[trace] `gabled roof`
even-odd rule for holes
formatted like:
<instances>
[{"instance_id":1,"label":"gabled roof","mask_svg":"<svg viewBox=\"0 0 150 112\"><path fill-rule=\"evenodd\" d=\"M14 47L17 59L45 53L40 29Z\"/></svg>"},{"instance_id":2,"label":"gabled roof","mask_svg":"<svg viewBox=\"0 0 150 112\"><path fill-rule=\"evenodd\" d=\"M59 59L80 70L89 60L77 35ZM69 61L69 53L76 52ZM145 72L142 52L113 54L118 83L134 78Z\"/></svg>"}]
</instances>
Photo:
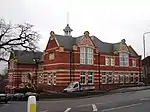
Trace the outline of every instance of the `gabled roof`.
<instances>
[{"instance_id":1,"label":"gabled roof","mask_svg":"<svg viewBox=\"0 0 150 112\"><path fill-rule=\"evenodd\" d=\"M23 50L14 50L14 55L17 59L18 63L30 64L34 64L36 63L32 60L35 58L37 58L41 61L39 62L43 61L43 52L38 51L38 52L27 51Z\"/></svg>"},{"instance_id":2,"label":"gabled roof","mask_svg":"<svg viewBox=\"0 0 150 112\"><path fill-rule=\"evenodd\" d=\"M99 39L95 36L91 36L91 40L92 40L96 48L98 48L100 52L105 53L114 53L115 51L119 51L120 46L121 42L115 43L110 43L104 42ZM72 46L76 44L82 39L84 35L77 37L67 36L63 35L59 35L55 34L54 36L58 42L61 47L62 45L65 49L72 50ZM131 56L138 56L138 55L135 51L131 46L127 46Z\"/></svg>"},{"instance_id":3,"label":"gabled roof","mask_svg":"<svg viewBox=\"0 0 150 112\"><path fill-rule=\"evenodd\" d=\"M59 44L59 45L64 47L65 49L72 50L72 46L76 43L75 39L77 39L72 37L73 36L69 36L59 35L55 34L54 36Z\"/></svg>"}]
</instances>

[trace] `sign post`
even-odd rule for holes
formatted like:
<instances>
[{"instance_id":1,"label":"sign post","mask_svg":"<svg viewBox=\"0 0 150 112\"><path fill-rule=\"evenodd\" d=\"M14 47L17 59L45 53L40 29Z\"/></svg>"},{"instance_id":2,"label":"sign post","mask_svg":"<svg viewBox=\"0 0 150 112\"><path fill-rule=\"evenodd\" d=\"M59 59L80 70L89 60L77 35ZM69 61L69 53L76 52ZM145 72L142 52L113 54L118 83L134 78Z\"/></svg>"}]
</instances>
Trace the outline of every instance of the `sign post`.
<instances>
[{"instance_id":1,"label":"sign post","mask_svg":"<svg viewBox=\"0 0 150 112\"><path fill-rule=\"evenodd\" d=\"M27 111L28 112L36 112L36 97L34 96L29 96L28 98Z\"/></svg>"}]
</instances>

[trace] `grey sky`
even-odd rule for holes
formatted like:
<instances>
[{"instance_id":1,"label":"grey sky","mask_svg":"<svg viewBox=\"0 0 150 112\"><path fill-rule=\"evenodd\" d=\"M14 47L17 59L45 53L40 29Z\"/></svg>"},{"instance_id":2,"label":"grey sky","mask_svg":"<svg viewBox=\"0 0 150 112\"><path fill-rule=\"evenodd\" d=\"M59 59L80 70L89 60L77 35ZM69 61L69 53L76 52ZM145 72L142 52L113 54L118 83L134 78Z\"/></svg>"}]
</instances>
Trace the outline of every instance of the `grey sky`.
<instances>
[{"instance_id":1,"label":"grey sky","mask_svg":"<svg viewBox=\"0 0 150 112\"><path fill-rule=\"evenodd\" d=\"M42 37L39 43L41 51L45 49L49 37L49 33L52 29L56 34L64 34L62 29L66 26L67 18L67 12L69 12L70 17L69 21L70 25L73 30L72 35L77 36L82 35L87 29L91 34L96 36L103 41L110 42L118 42L125 37L127 44L133 45L132 46L138 53L143 55L142 36L144 32L150 31L150 2L149 0L0 0L1 5L0 10L0 18L3 18L8 21L12 20L12 23L21 23L28 22L34 25L36 30L42 35ZM146 54L149 55L150 51L148 43L150 35L146 35Z\"/></svg>"}]
</instances>

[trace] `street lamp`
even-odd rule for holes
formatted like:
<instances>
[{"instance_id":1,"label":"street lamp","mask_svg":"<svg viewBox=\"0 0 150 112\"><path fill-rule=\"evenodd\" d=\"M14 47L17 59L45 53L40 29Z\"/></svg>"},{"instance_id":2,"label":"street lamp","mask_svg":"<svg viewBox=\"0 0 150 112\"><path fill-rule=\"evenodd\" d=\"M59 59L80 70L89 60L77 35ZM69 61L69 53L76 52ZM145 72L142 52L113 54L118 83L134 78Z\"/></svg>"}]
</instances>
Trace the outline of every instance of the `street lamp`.
<instances>
[{"instance_id":1,"label":"street lamp","mask_svg":"<svg viewBox=\"0 0 150 112\"><path fill-rule=\"evenodd\" d=\"M150 32L147 32L143 33L143 43L144 55L144 59L145 57L145 34L146 34L150 33Z\"/></svg>"},{"instance_id":2,"label":"street lamp","mask_svg":"<svg viewBox=\"0 0 150 112\"><path fill-rule=\"evenodd\" d=\"M38 83L37 78L38 73L37 75L38 66L40 59L38 58L33 58L33 62L34 61L36 65L35 76L35 81L36 79L35 84L37 88L37 81Z\"/></svg>"}]
</instances>

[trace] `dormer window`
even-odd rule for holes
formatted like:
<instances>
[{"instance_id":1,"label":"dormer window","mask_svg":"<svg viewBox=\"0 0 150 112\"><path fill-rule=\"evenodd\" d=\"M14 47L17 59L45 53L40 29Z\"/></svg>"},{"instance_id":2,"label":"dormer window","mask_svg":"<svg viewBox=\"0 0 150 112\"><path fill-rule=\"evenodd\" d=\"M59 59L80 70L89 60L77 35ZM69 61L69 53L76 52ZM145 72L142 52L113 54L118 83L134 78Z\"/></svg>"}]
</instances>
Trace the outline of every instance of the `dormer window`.
<instances>
[{"instance_id":1,"label":"dormer window","mask_svg":"<svg viewBox=\"0 0 150 112\"><path fill-rule=\"evenodd\" d=\"M93 64L93 49L89 47L80 47L80 64Z\"/></svg>"},{"instance_id":2,"label":"dormer window","mask_svg":"<svg viewBox=\"0 0 150 112\"><path fill-rule=\"evenodd\" d=\"M129 54L125 52L120 52L119 55L120 62L120 66L129 66Z\"/></svg>"}]
</instances>

